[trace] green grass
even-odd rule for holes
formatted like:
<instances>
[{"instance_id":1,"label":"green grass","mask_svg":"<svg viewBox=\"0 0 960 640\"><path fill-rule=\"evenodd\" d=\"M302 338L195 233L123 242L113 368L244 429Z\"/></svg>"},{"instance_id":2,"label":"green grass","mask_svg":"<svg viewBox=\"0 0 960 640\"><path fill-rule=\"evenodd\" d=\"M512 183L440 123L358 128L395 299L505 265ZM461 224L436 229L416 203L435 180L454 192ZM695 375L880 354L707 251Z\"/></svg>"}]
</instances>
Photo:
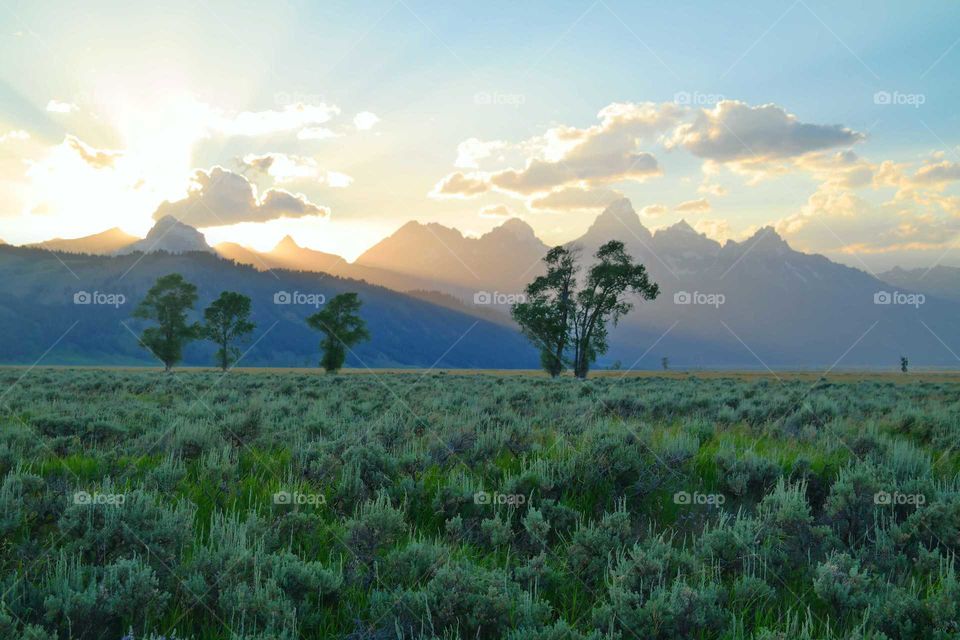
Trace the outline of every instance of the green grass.
<instances>
[{"instance_id":1,"label":"green grass","mask_svg":"<svg viewBox=\"0 0 960 640\"><path fill-rule=\"evenodd\" d=\"M780 380L751 373L602 375L585 382L515 372L317 375L306 371L181 371L171 376L154 371L40 368L12 387L0 412L0 576L0 637L120 639L131 627L137 639L155 634L200 639L459 637L574 638L647 638L899 637L948 638L960 630L955 559L960 546L960 378L939 371L909 376L778 374ZM73 504L77 492L124 494L122 506ZM875 505L876 491L924 496L923 505ZM322 504L275 505L277 491L322 497ZM677 504L677 493L721 497L722 503ZM0 368L0 385L12 385L23 371ZM755 578L762 596L742 596L743 580ZM507 502L476 502L480 489Z\"/></svg>"}]
</instances>

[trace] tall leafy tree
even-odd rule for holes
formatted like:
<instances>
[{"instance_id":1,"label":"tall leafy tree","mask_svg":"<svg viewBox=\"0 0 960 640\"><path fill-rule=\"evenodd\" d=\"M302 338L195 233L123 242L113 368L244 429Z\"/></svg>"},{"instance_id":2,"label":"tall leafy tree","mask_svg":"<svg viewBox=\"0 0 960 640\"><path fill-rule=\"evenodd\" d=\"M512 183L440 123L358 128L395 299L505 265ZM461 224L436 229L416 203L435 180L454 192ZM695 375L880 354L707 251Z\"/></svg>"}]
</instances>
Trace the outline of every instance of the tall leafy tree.
<instances>
[{"instance_id":1,"label":"tall leafy tree","mask_svg":"<svg viewBox=\"0 0 960 640\"><path fill-rule=\"evenodd\" d=\"M216 354L216 359L218 364L225 373L238 358L240 353L235 343L243 340L254 330L256 325L250 321L251 305L251 299L245 295L235 292L224 291L204 312L204 324L202 328L202 335L217 344L219 348Z\"/></svg>"},{"instance_id":2,"label":"tall leafy tree","mask_svg":"<svg viewBox=\"0 0 960 640\"><path fill-rule=\"evenodd\" d=\"M539 349L541 365L552 378L558 376L566 366L566 352L570 335L570 326L574 308L574 296L578 267L576 263L577 250L562 246L551 248L544 259L547 269L546 274L538 277L525 288L525 301L512 305L511 314L523 332Z\"/></svg>"},{"instance_id":3,"label":"tall leafy tree","mask_svg":"<svg viewBox=\"0 0 960 640\"><path fill-rule=\"evenodd\" d=\"M309 326L322 332L324 336L321 341L322 356L320 364L327 372L335 372L342 368L348 348L359 342L370 338L365 322L358 314L362 304L357 293L344 293L336 296L326 303L322 310L306 319Z\"/></svg>"},{"instance_id":4,"label":"tall leafy tree","mask_svg":"<svg viewBox=\"0 0 960 640\"><path fill-rule=\"evenodd\" d=\"M183 348L186 343L200 336L200 324L188 322L187 314L192 308L197 299L197 287L188 282L179 274L170 274L159 278L135 310L134 317L156 321L157 326L146 328L141 336L141 343L163 362L166 371L170 371L174 365L181 361Z\"/></svg>"},{"instance_id":5,"label":"tall leafy tree","mask_svg":"<svg viewBox=\"0 0 960 640\"><path fill-rule=\"evenodd\" d=\"M655 299L659 293L659 285L651 282L643 264L634 264L621 241L611 240L599 248L595 255L597 261L589 270L584 287L577 294L573 325L574 373L578 378L586 378L590 366L599 354L605 353L607 349L608 323L615 327L621 317L633 309L633 304L626 298L628 294L637 295L646 300Z\"/></svg>"}]
</instances>

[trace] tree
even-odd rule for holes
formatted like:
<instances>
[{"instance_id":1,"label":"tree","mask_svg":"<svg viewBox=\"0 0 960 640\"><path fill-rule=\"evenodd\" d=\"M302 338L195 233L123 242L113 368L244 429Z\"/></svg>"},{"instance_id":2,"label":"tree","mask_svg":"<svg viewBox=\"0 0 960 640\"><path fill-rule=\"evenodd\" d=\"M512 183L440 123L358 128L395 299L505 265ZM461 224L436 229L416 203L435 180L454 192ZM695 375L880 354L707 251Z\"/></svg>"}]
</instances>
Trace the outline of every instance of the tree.
<instances>
[{"instance_id":1,"label":"tree","mask_svg":"<svg viewBox=\"0 0 960 640\"><path fill-rule=\"evenodd\" d=\"M902 373L908 373L908 369L909 363L908 358L904 356L900 356L900 366Z\"/></svg>"},{"instance_id":2,"label":"tree","mask_svg":"<svg viewBox=\"0 0 960 640\"><path fill-rule=\"evenodd\" d=\"M661 362L662 368L665 371L669 369L669 358L665 356L661 358Z\"/></svg>"},{"instance_id":3,"label":"tree","mask_svg":"<svg viewBox=\"0 0 960 640\"><path fill-rule=\"evenodd\" d=\"M346 357L346 349L359 342L370 338L365 322L358 314L362 304L357 293L344 293L336 296L325 305L324 309L306 319L309 326L322 332L325 337L320 341L323 354L320 364L328 373L335 372L342 367Z\"/></svg>"},{"instance_id":4,"label":"tree","mask_svg":"<svg viewBox=\"0 0 960 640\"><path fill-rule=\"evenodd\" d=\"M586 378L590 365L598 355L607 352L608 322L616 326L620 317L631 311L634 305L624 297L628 294L635 294L647 300L655 299L659 293L658 284L650 282L644 264L634 264L620 241L611 240L599 248L594 257L598 260L589 270L584 287L577 293L573 325L574 373L580 379Z\"/></svg>"},{"instance_id":5,"label":"tree","mask_svg":"<svg viewBox=\"0 0 960 640\"><path fill-rule=\"evenodd\" d=\"M251 299L241 293L224 291L204 312L204 318L205 322L202 328L202 335L219 346L216 356L217 363L225 373L239 356L239 349L233 344L243 339L257 326L249 320L251 309Z\"/></svg>"},{"instance_id":6,"label":"tree","mask_svg":"<svg viewBox=\"0 0 960 640\"><path fill-rule=\"evenodd\" d=\"M577 250L558 246L551 249L543 259L548 268L546 274L538 277L525 288L525 301L513 305L511 313L524 335L539 348L541 365L552 378L558 376L565 368L565 355L570 333L570 322L573 316L574 292L578 268L576 264Z\"/></svg>"},{"instance_id":7,"label":"tree","mask_svg":"<svg viewBox=\"0 0 960 640\"><path fill-rule=\"evenodd\" d=\"M134 312L134 317L156 321L158 326L146 328L140 339L142 344L161 360L168 372L182 359L183 346L188 342L198 337L200 333L199 323L187 323L187 312L192 309L197 299L197 291L196 286L188 282L179 274L169 274L158 279Z\"/></svg>"},{"instance_id":8,"label":"tree","mask_svg":"<svg viewBox=\"0 0 960 640\"><path fill-rule=\"evenodd\" d=\"M535 279L526 289L527 299L513 306L512 314L524 334L540 349L542 366L552 376L558 376L569 361L567 353L572 350L574 373L578 378L585 378L593 361L607 350L607 324L616 325L620 318L634 307L624 296L636 294L645 299L655 299L659 293L658 285L650 282L644 265L633 263L622 242L610 240L594 254L598 261L590 268L582 288L577 291L577 250L559 246L550 250L544 260L547 266L546 274Z\"/></svg>"}]
</instances>

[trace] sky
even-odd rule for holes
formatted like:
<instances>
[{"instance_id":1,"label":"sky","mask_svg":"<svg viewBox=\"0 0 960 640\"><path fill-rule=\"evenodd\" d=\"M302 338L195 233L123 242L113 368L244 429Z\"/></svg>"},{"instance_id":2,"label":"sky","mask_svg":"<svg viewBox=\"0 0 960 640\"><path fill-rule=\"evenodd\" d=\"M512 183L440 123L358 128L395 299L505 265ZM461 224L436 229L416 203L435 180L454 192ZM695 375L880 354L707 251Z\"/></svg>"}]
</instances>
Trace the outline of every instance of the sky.
<instances>
[{"instance_id":1,"label":"sky","mask_svg":"<svg viewBox=\"0 0 960 640\"><path fill-rule=\"evenodd\" d=\"M301 245L353 258L408 221L438 222L475 236L513 216L521 217L549 244L576 239L609 201L626 196L652 230L684 219L714 239L741 241L765 226L773 226L796 249L821 253L857 268L960 266L960 117L955 69L960 65L960 3L711 2L641 3L604 0L573 2L248 2L79 3L0 0L0 239L17 244L93 234L115 226L141 236L164 214L200 228L211 243L233 241L265 251L289 233Z\"/></svg>"}]
</instances>

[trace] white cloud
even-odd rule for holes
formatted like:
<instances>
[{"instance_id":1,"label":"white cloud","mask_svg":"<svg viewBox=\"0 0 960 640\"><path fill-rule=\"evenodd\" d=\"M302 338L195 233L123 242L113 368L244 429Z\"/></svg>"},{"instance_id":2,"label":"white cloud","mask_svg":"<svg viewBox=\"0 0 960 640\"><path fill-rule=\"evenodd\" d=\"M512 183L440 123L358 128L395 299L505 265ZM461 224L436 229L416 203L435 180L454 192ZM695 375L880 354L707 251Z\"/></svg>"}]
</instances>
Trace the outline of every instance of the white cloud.
<instances>
[{"instance_id":1,"label":"white cloud","mask_svg":"<svg viewBox=\"0 0 960 640\"><path fill-rule=\"evenodd\" d=\"M0 144L10 141L21 141L30 139L30 135L27 131L21 130L12 130L8 132L0 135Z\"/></svg>"},{"instance_id":2,"label":"white cloud","mask_svg":"<svg viewBox=\"0 0 960 640\"><path fill-rule=\"evenodd\" d=\"M803 250L830 251L852 254L881 253L906 250L942 249L951 245L960 233L960 203L954 200L938 201L927 207L910 202L903 203L895 202L875 204L853 193L841 191L825 187L812 194L800 211L779 221L775 227L780 234Z\"/></svg>"},{"instance_id":3,"label":"white cloud","mask_svg":"<svg viewBox=\"0 0 960 640\"><path fill-rule=\"evenodd\" d=\"M86 144L76 137L71 135L65 135L64 144L72 148L81 159L90 166L96 169L112 168L115 164L118 158L122 157L123 153L118 151L102 150L98 149Z\"/></svg>"},{"instance_id":4,"label":"white cloud","mask_svg":"<svg viewBox=\"0 0 960 640\"><path fill-rule=\"evenodd\" d=\"M474 137L466 140L460 143L457 148L457 157L453 166L460 168L475 169L479 168L479 161L491 157L494 152L504 149L507 145L505 142L497 140L484 142Z\"/></svg>"},{"instance_id":5,"label":"white cloud","mask_svg":"<svg viewBox=\"0 0 960 640\"><path fill-rule=\"evenodd\" d=\"M367 111L362 111L364 112L357 113L353 119L354 125L358 130L371 130L376 124L380 122L380 118L374 113Z\"/></svg>"},{"instance_id":6,"label":"white cloud","mask_svg":"<svg viewBox=\"0 0 960 640\"><path fill-rule=\"evenodd\" d=\"M807 153L853 144L864 139L864 135L840 125L824 125L804 123L778 105L769 104L753 107L741 101L723 100L712 109L701 109L694 121L677 126L669 145L682 147L699 157L720 162L746 161L752 163L763 163L802 156Z\"/></svg>"},{"instance_id":7,"label":"white cloud","mask_svg":"<svg viewBox=\"0 0 960 640\"><path fill-rule=\"evenodd\" d=\"M327 185L334 188L344 188L350 186L353 182L353 178L349 175L334 171L327 171L325 179Z\"/></svg>"},{"instance_id":8,"label":"white cloud","mask_svg":"<svg viewBox=\"0 0 960 640\"><path fill-rule=\"evenodd\" d=\"M505 204L497 204L493 205L488 205L481 208L479 212L481 217L494 218L504 218L513 216L512 212Z\"/></svg>"},{"instance_id":9,"label":"white cloud","mask_svg":"<svg viewBox=\"0 0 960 640\"><path fill-rule=\"evenodd\" d=\"M465 174L461 172L456 172L447 176L437 183L428 196L435 198L469 198L478 196L488 191L489 187L485 177L479 174Z\"/></svg>"},{"instance_id":10,"label":"white cloud","mask_svg":"<svg viewBox=\"0 0 960 640\"><path fill-rule=\"evenodd\" d=\"M256 186L242 176L215 165L210 171L200 170L195 172L185 198L174 202L164 201L153 214L155 221L169 214L195 227L212 227L230 225L242 222L262 222L278 218L296 218L308 216L327 216L329 209L312 204L304 196L279 189L268 189L258 198Z\"/></svg>"},{"instance_id":11,"label":"white cloud","mask_svg":"<svg viewBox=\"0 0 960 640\"><path fill-rule=\"evenodd\" d=\"M321 140L339 137L339 134L325 127L309 127L299 130L297 138L301 140Z\"/></svg>"},{"instance_id":12,"label":"white cloud","mask_svg":"<svg viewBox=\"0 0 960 640\"><path fill-rule=\"evenodd\" d=\"M642 181L662 172L653 154L641 148L640 144L653 142L655 137L678 123L684 110L672 103L612 103L598 113L599 124L584 128L560 126L548 129L543 135L519 143L516 147L527 150L528 155L521 169L512 168L475 175L473 180L465 181L453 174L446 176L433 191L444 195L464 197L495 190L520 198L532 196L547 197L550 192L573 187L585 190L622 181ZM492 150L476 139L468 139L458 147L458 167L475 168L480 157L487 157ZM503 148L506 144L498 141L495 148ZM465 191L455 191L459 185Z\"/></svg>"},{"instance_id":13,"label":"white cloud","mask_svg":"<svg viewBox=\"0 0 960 640\"><path fill-rule=\"evenodd\" d=\"M51 99L46 106L46 111L54 113L62 113L62 114L75 112L80 108L76 105L71 103L59 101L55 99Z\"/></svg>"},{"instance_id":14,"label":"white cloud","mask_svg":"<svg viewBox=\"0 0 960 640\"><path fill-rule=\"evenodd\" d=\"M696 214L709 212L712 208L710 202L705 198L699 198L701 199L692 200L683 202L675 207L675 211L683 213L694 213Z\"/></svg>"},{"instance_id":15,"label":"white cloud","mask_svg":"<svg viewBox=\"0 0 960 640\"><path fill-rule=\"evenodd\" d=\"M338 107L321 103L314 105L297 103L285 106L281 110L251 111L228 113L214 111L211 123L213 129L226 135L254 137L310 128L327 122L341 111Z\"/></svg>"},{"instance_id":16,"label":"white cloud","mask_svg":"<svg viewBox=\"0 0 960 640\"><path fill-rule=\"evenodd\" d=\"M705 182L698 187L697 191L699 193L721 197L728 194L728 190L720 184Z\"/></svg>"},{"instance_id":17,"label":"white cloud","mask_svg":"<svg viewBox=\"0 0 960 640\"><path fill-rule=\"evenodd\" d=\"M705 234L710 238L722 242L733 237L734 234L728 221L723 219L702 219L695 222L693 228L699 233Z\"/></svg>"},{"instance_id":18,"label":"white cloud","mask_svg":"<svg viewBox=\"0 0 960 640\"><path fill-rule=\"evenodd\" d=\"M643 216L652 218L661 216L669 212L669 208L664 204L659 203L655 203L643 207L639 213Z\"/></svg>"},{"instance_id":19,"label":"white cloud","mask_svg":"<svg viewBox=\"0 0 960 640\"><path fill-rule=\"evenodd\" d=\"M914 181L917 183L931 185L937 185L960 180L960 163L946 161L942 161L937 163L928 163L918 169L914 175Z\"/></svg>"},{"instance_id":20,"label":"white cloud","mask_svg":"<svg viewBox=\"0 0 960 640\"><path fill-rule=\"evenodd\" d=\"M313 180L331 187L340 188L349 186L353 180L350 176L336 171L327 171L321 168L314 158L280 153L248 154L242 160L243 166L271 177L279 184L291 183L300 180Z\"/></svg>"},{"instance_id":21,"label":"white cloud","mask_svg":"<svg viewBox=\"0 0 960 640\"><path fill-rule=\"evenodd\" d=\"M45 148L34 149L35 156L22 161L26 163L25 180L22 189L20 216L14 219L23 230L23 239L40 240L51 237L53 228L61 236L83 235L108 228L124 221L147 217L159 201L152 184L145 184L140 167L125 154L117 151L98 149L74 136L65 136L61 143Z\"/></svg>"}]
</instances>

